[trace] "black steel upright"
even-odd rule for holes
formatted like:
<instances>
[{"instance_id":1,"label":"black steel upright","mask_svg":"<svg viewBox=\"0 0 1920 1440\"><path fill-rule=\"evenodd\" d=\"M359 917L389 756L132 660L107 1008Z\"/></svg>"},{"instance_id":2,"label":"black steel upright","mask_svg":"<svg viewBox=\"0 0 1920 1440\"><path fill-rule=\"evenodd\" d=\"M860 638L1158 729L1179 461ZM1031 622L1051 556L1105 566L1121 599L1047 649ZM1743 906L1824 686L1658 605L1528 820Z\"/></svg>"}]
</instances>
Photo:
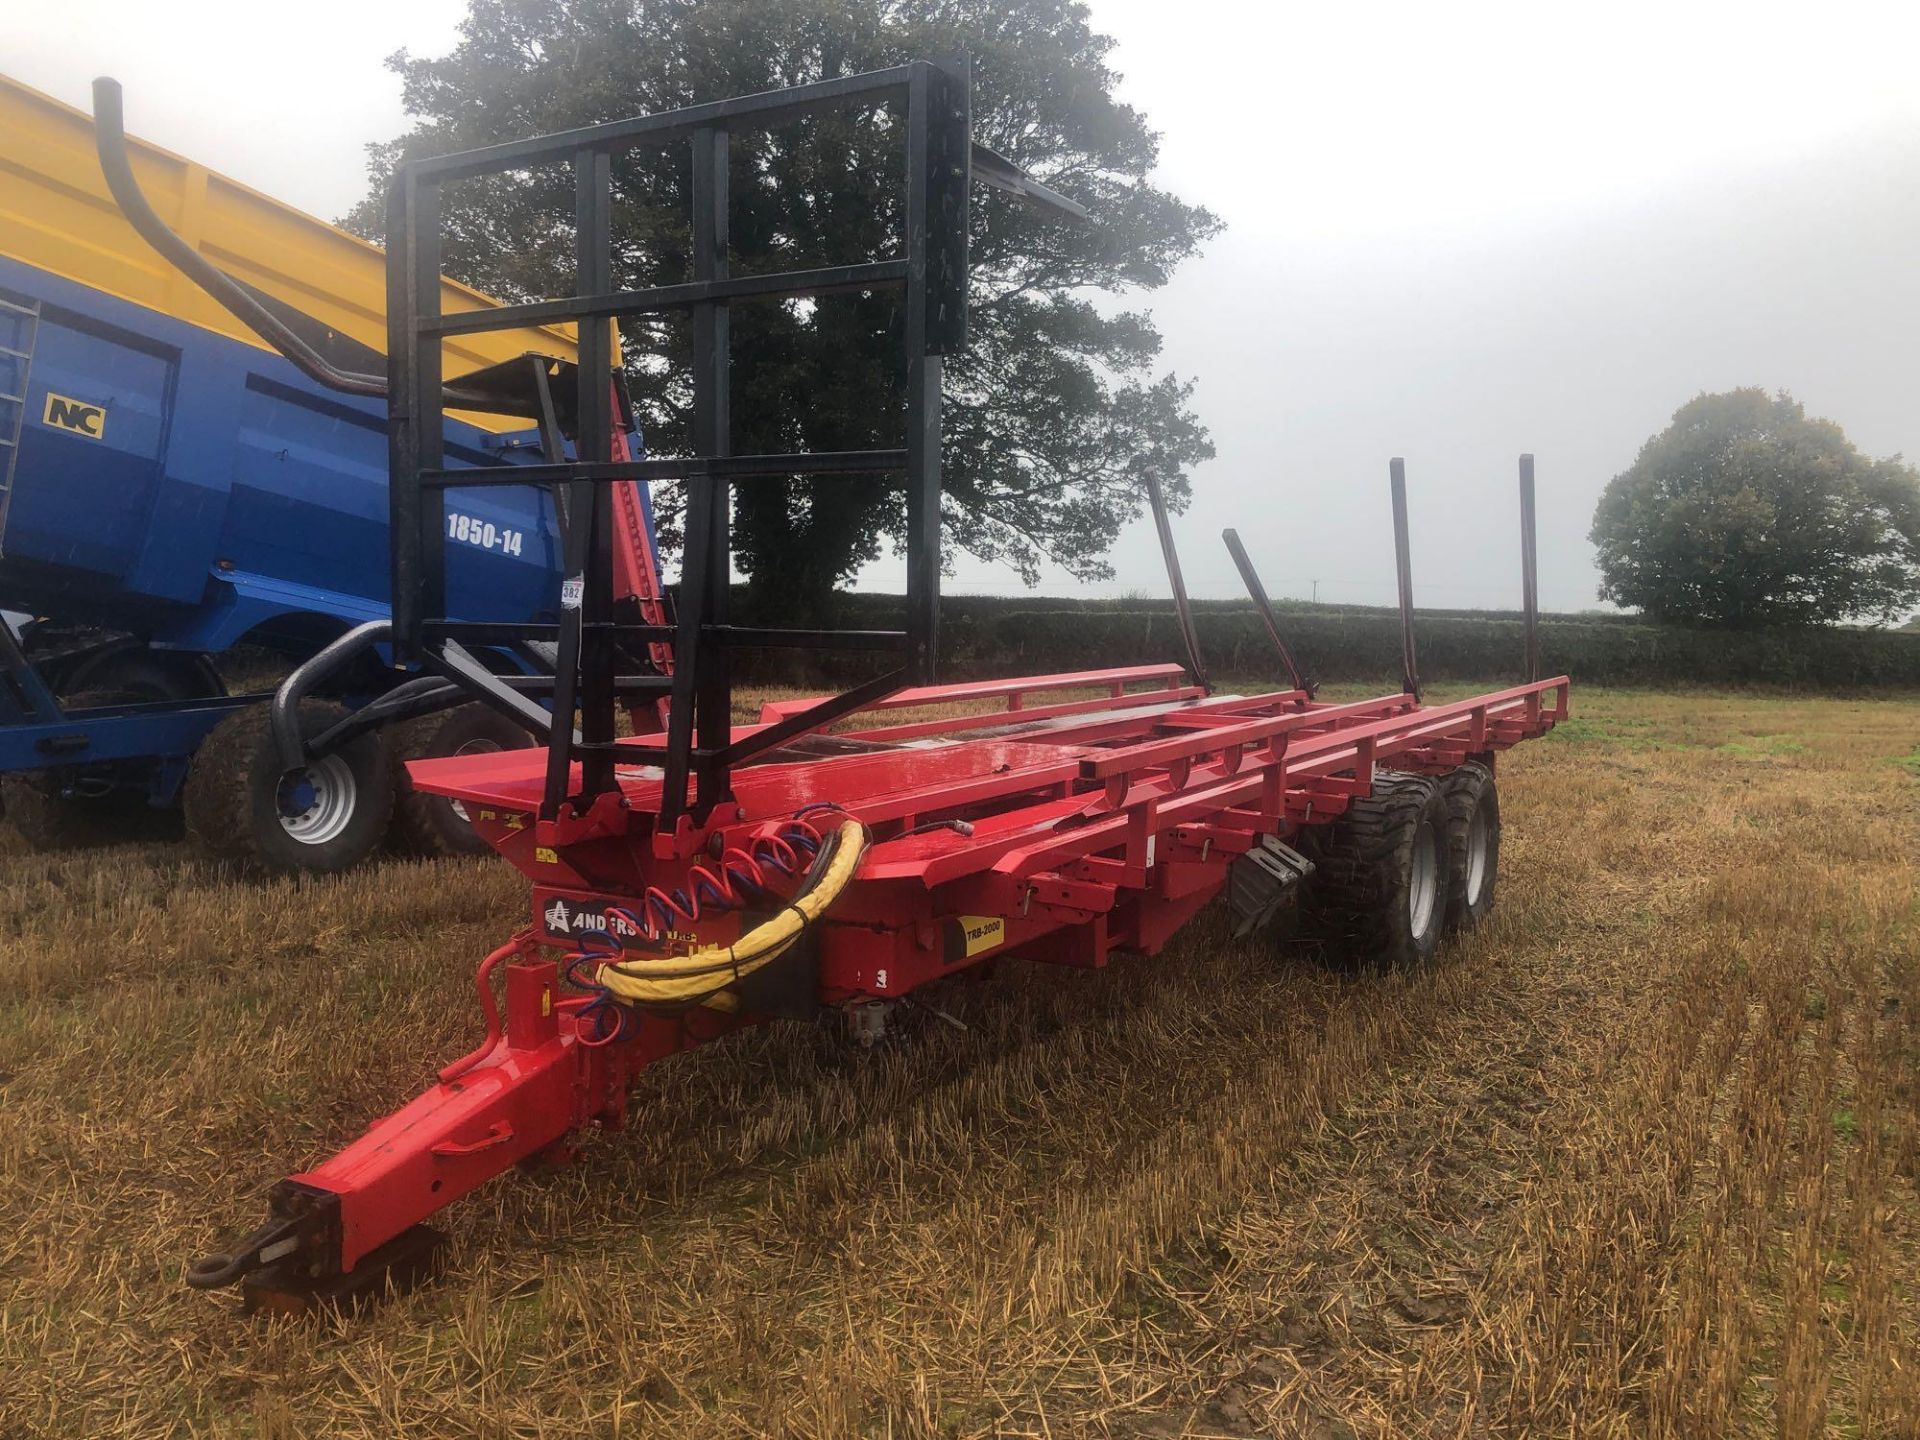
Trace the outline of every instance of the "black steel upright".
<instances>
[{"instance_id":1,"label":"black steel upright","mask_svg":"<svg viewBox=\"0 0 1920 1440\"><path fill-rule=\"evenodd\" d=\"M616 786L615 757L663 767L662 824L703 816L729 796L730 767L894 690L934 679L940 550L942 356L964 339L970 170L977 158L984 180L1065 214L1085 213L971 143L968 64L964 58L903 66L402 164L389 191L389 360L394 650L472 688L488 683L460 642L558 641L543 817L581 809ZM730 410L730 305L883 288L903 291L904 436L900 448L871 451L734 456ZM760 477L894 473L905 478L907 611L902 631L783 630L729 624L731 485ZM730 134L830 108L881 108L895 115L906 149L902 251L897 257L768 274L732 275L728 227ZM446 469L442 452L441 344L448 336L552 322L579 326L574 456L539 465ZM439 193L445 182L570 162L575 180L576 276L571 295L488 309L441 314ZM558 626L449 619L444 612L444 488L492 484L551 486L566 493L564 575ZM612 322L623 316L688 311L693 334L692 456L615 462ZM612 273L610 157L636 145L690 145L692 274L683 282L616 292ZM613 600L611 481L684 480L687 500L677 619L671 627L619 623ZM745 645L900 651L901 663L877 678L737 741L731 736L731 651ZM650 689L672 695L665 743L614 742L616 697ZM673 644L673 680L615 676L622 640ZM504 682L488 699L528 724L524 702L510 710Z\"/></svg>"},{"instance_id":2,"label":"black steel upright","mask_svg":"<svg viewBox=\"0 0 1920 1440\"><path fill-rule=\"evenodd\" d=\"M1534 458L1530 453L1519 456L1519 479L1524 623L1525 631L1525 679L1531 683L1539 678L1538 613L1538 594Z\"/></svg>"},{"instance_id":3,"label":"black steel upright","mask_svg":"<svg viewBox=\"0 0 1920 1440\"><path fill-rule=\"evenodd\" d=\"M686 545L676 646L676 680L670 716L665 788L670 795L684 794L691 770L696 789L695 810L701 814L723 795L724 775L712 761L727 746L731 700L730 661L725 645L704 646L707 629L725 625L730 585L730 481L717 473L691 488L686 511ZM692 306L693 444L697 452L717 457L730 455L730 308L723 302L706 301ZM729 137L724 129L706 126L691 135L692 265L694 283L722 281L729 275L728 195Z\"/></svg>"},{"instance_id":4,"label":"black steel upright","mask_svg":"<svg viewBox=\"0 0 1920 1440\"><path fill-rule=\"evenodd\" d=\"M1276 612L1235 528L1228 528L1222 531L1222 536L1252 601L1257 615L1287 674L1291 688L1305 691L1312 697L1318 686L1300 668L1280 632Z\"/></svg>"},{"instance_id":5,"label":"black steel upright","mask_svg":"<svg viewBox=\"0 0 1920 1440\"><path fill-rule=\"evenodd\" d=\"M1148 497L1181 631L1189 672L1197 683L1210 691L1211 687L1198 641L1187 592L1162 487L1157 476L1149 472L1147 479Z\"/></svg>"},{"instance_id":6,"label":"black steel upright","mask_svg":"<svg viewBox=\"0 0 1920 1440\"><path fill-rule=\"evenodd\" d=\"M1404 692L1418 700L1421 696L1415 643L1410 554L1410 543L1404 459L1395 456L1390 462L1390 488L1395 544L1397 589L1402 631Z\"/></svg>"}]
</instances>

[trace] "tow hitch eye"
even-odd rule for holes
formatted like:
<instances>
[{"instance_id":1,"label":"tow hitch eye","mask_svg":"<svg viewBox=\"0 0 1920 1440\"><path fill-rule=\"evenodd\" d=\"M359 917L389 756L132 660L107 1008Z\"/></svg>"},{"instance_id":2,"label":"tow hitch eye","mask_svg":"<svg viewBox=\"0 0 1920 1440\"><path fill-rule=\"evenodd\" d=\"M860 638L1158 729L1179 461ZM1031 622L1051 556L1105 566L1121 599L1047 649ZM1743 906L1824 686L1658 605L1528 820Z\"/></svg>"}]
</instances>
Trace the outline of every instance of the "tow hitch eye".
<instances>
[{"instance_id":1,"label":"tow hitch eye","mask_svg":"<svg viewBox=\"0 0 1920 1440\"><path fill-rule=\"evenodd\" d=\"M243 1249L234 1253L215 1253L193 1261L186 1272L186 1282L190 1287L204 1289L220 1288L237 1282L253 1270L285 1256L298 1248L298 1237L291 1236L268 1243L261 1243L261 1235L279 1233L287 1227L279 1225L269 1225L256 1232Z\"/></svg>"},{"instance_id":2,"label":"tow hitch eye","mask_svg":"<svg viewBox=\"0 0 1920 1440\"><path fill-rule=\"evenodd\" d=\"M339 1250L339 1196L285 1181L275 1187L270 1199L271 1218L231 1252L211 1254L192 1262L185 1273L186 1284L197 1289L214 1289L237 1283L270 1266L280 1278L317 1279L336 1269Z\"/></svg>"}]
</instances>

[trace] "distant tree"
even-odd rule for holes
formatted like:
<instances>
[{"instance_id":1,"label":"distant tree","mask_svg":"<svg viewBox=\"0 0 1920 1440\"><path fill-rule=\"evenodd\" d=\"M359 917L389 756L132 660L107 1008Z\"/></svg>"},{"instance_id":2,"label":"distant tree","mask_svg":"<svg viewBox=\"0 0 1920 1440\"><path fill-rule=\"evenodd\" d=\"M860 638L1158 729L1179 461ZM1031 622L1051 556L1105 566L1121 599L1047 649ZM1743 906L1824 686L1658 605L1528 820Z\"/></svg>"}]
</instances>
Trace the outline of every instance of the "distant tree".
<instances>
[{"instance_id":1,"label":"distant tree","mask_svg":"<svg viewBox=\"0 0 1920 1440\"><path fill-rule=\"evenodd\" d=\"M471 0L458 43L444 59L392 56L415 128L372 152L373 192L345 223L378 239L385 177L402 156L448 151L964 51L973 57L975 136L1094 212L1097 224L1078 229L996 196L972 211L973 305L966 351L948 359L945 459L947 537L980 558L1011 564L1031 585L1048 560L1087 580L1111 575L1105 556L1121 527L1142 511L1146 477L1157 475L1176 509L1190 497L1186 471L1214 450L1188 405L1191 383L1154 371L1161 340L1149 316L1097 301L1098 294L1155 289L1220 226L1214 216L1149 183L1158 143L1143 114L1115 98L1110 39L1092 30L1086 5L1055 0ZM902 444L897 292L796 304L735 306L733 408L737 452L862 449ZM899 253L898 130L867 117L822 114L767 135L744 128L734 137L731 230L740 271L847 262ZM903 530L901 492L862 480L744 482L735 491L735 554L763 603L792 616L825 609L828 593ZM448 271L510 298L558 293L571 285L572 181L558 170L460 186L445 196ZM617 286L660 284L687 278L687 158L683 148L631 151L615 160ZM652 449L685 453L689 331L677 317L626 329L628 370Z\"/></svg>"},{"instance_id":2,"label":"distant tree","mask_svg":"<svg viewBox=\"0 0 1920 1440\"><path fill-rule=\"evenodd\" d=\"M1920 473L1898 457L1876 461L1860 454L1836 423L1808 417L1791 395L1746 388L1720 394L1702 394L1676 411L1672 425L1646 442L1633 466L1608 483L1597 508L1589 538L1597 546L1602 598L1664 620L1746 626L1843 622L1857 618L1887 624L1920 603Z\"/></svg>"}]
</instances>

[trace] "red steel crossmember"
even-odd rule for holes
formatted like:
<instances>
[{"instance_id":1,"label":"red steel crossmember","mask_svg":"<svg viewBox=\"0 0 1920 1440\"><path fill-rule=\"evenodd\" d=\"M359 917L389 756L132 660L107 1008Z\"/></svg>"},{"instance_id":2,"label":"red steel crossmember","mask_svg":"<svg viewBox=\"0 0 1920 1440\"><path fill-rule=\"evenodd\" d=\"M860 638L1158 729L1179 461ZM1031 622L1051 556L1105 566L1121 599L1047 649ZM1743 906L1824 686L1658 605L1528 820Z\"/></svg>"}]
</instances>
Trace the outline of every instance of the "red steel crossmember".
<instances>
[{"instance_id":1,"label":"red steel crossmember","mask_svg":"<svg viewBox=\"0 0 1920 1440\"><path fill-rule=\"evenodd\" d=\"M615 535L613 548L615 596L635 598L644 621L651 626L666 626L669 622L652 539L648 532L643 500L638 482L623 482L612 487L612 501ZM670 642L654 641L648 643L648 657L661 675L673 674L673 648ZM632 457L626 433L615 429L611 460L622 463Z\"/></svg>"},{"instance_id":2,"label":"red steel crossmember","mask_svg":"<svg viewBox=\"0 0 1920 1440\"><path fill-rule=\"evenodd\" d=\"M637 908L647 886L686 889L690 871L724 848L764 841L814 801L831 800L872 837L856 876L817 927L817 1003L883 1002L971 966L1005 956L1100 967L1116 949L1154 953L1224 886L1229 865L1265 835L1284 839L1337 816L1371 786L1376 765L1436 771L1544 733L1568 713L1565 676L1447 704L1422 706L1407 694L1323 706L1297 691L1207 699L1168 665L906 691L877 708L1004 702L997 710L851 732L878 742L916 741L863 753L745 767L735 774L736 803L703 829L650 834L660 787L641 767L621 768L621 801L565 825L536 821L542 752L506 752L415 763L416 787L462 798L482 835L532 879L534 923L482 963L478 984L489 1031L479 1049L444 1069L438 1083L323 1163L289 1178L299 1193L338 1197L337 1251L319 1262L345 1273L405 1230L519 1161L561 1150L580 1127L620 1128L630 1077L648 1064L768 1017L696 1006L668 1016L635 1010L611 1044L581 1017L584 998L564 995L554 953L579 953L585 936L631 929L609 907ZM685 945L732 941L743 923L737 910L718 909L673 938ZM504 1018L496 1011L490 986L504 970ZM1105 694L1063 701L1050 693L1091 688ZM805 701L768 706L765 724Z\"/></svg>"},{"instance_id":3,"label":"red steel crossmember","mask_svg":"<svg viewBox=\"0 0 1920 1440\"><path fill-rule=\"evenodd\" d=\"M611 486L613 583L615 597L635 599L644 623L665 628L669 621L653 538L649 532L641 483L628 480ZM649 715L645 706L637 703L627 707L637 731L666 728L666 699L656 700ZM674 668L674 650L671 642L651 641L647 647L650 662L661 676L671 676ZM633 458L627 432L616 426L612 439L611 460L621 463Z\"/></svg>"}]
</instances>

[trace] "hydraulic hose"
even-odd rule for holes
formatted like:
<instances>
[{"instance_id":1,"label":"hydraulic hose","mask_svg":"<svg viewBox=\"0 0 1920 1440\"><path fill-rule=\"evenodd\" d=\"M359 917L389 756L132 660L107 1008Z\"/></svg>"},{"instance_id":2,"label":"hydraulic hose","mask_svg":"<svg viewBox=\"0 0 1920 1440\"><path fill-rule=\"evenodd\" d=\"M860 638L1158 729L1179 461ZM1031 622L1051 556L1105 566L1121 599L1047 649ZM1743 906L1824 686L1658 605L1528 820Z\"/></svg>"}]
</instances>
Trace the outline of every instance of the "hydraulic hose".
<instances>
[{"instance_id":1,"label":"hydraulic hose","mask_svg":"<svg viewBox=\"0 0 1920 1440\"><path fill-rule=\"evenodd\" d=\"M777 959L832 905L853 878L867 845L866 829L857 821L848 820L829 838L822 865L805 888L777 914L727 946L706 946L685 955L602 962L595 981L624 1004L681 1006L699 1004Z\"/></svg>"}]
</instances>

